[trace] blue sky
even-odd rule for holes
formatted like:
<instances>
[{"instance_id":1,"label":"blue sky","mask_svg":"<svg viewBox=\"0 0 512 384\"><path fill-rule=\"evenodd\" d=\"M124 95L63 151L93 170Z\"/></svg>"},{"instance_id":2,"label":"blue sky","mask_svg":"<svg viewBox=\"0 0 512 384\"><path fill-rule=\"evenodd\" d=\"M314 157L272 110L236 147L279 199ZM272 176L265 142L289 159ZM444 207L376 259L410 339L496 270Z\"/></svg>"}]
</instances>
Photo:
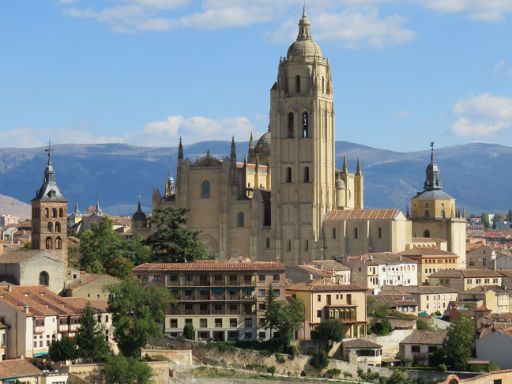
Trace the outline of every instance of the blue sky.
<instances>
[{"instance_id":1,"label":"blue sky","mask_svg":"<svg viewBox=\"0 0 512 384\"><path fill-rule=\"evenodd\" d=\"M269 90L276 78L278 61L295 37L303 0L8 0L3 2L0 14L0 146L27 147L43 145L49 139L57 143L92 143L117 142L153 146L174 146L181 134L185 143L215 139L247 140L251 129L258 135L265 131L268 124ZM494 142L512 146L512 51L510 47L512 0L308 0L307 5L314 36L330 61L334 80L337 139L400 151L426 149L432 140L441 146L478 141Z\"/></svg>"}]
</instances>

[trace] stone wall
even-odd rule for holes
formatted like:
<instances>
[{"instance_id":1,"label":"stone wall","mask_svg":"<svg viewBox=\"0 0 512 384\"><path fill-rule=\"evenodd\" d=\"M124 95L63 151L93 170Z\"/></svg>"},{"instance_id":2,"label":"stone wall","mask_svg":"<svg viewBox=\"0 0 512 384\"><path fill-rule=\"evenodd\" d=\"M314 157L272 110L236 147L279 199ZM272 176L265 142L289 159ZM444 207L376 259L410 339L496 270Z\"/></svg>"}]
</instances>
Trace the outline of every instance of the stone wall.
<instances>
[{"instance_id":1,"label":"stone wall","mask_svg":"<svg viewBox=\"0 0 512 384\"><path fill-rule=\"evenodd\" d=\"M369 335L368 339L379 344L383 346L382 350L383 354L383 360L392 360L398 357L399 351L399 343L414 331L411 329L406 329L402 330L396 330L392 331L388 336L383 336Z\"/></svg>"}]
</instances>

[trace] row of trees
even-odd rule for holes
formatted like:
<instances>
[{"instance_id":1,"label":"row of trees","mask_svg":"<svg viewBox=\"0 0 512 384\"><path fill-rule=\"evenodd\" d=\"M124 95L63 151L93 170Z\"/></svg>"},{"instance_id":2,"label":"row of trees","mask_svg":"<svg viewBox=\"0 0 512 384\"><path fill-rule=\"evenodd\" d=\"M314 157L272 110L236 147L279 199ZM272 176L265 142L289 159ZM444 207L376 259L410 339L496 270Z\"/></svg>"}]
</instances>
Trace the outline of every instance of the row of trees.
<instances>
[{"instance_id":1,"label":"row of trees","mask_svg":"<svg viewBox=\"0 0 512 384\"><path fill-rule=\"evenodd\" d=\"M81 256L80 267L88 273L107 273L113 276L123 279L131 275L133 266L148 262L190 262L195 260L211 258L202 242L198 238L199 232L191 231L185 229L187 209L174 209L169 207L161 210L156 210L153 218L151 218L154 230L148 238L144 240L140 237L128 240L124 240L112 229L112 220L106 217L97 223L93 223L90 230L85 231L80 237L80 252Z\"/></svg>"}]
</instances>

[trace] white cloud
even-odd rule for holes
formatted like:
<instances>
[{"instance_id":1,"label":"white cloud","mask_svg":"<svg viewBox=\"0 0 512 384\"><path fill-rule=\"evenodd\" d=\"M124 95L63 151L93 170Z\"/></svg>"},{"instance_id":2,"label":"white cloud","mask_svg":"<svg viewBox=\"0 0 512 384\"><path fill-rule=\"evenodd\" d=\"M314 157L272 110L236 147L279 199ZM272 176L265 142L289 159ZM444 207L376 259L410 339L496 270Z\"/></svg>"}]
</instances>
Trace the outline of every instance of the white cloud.
<instances>
[{"instance_id":1,"label":"white cloud","mask_svg":"<svg viewBox=\"0 0 512 384\"><path fill-rule=\"evenodd\" d=\"M512 12L512 0L424 0L425 5L429 8L433 10L445 13L463 13L468 15L472 19L484 21L492 21L501 20L507 13Z\"/></svg>"},{"instance_id":2,"label":"white cloud","mask_svg":"<svg viewBox=\"0 0 512 384\"><path fill-rule=\"evenodd\" d=\"M238 140L247 140L254 127L250 120L245 117L236 117L212 118L197 116L188 118L178 115L168 116L165 120L151 122L137 130L118 136L97 136L82 129L50 129L36 129L22 128L0 131L0 141L4 147L33 147L45 145L50 140L58 144L70 143L77 144L124 143L145 146L166 146L173 145L181 135L187 143L211 140L230 140L233 135Z\"/></svg>"},{"instance_id":3,"label":"white cloud","mask_svg":"<svg viewBox=\"0 0 512 384\"><path fill-rule=\"evenodd\" d=\"M480 137L493 136L507 132L512 126L512 98L496 96L491 94L482 94L474 97L458 101L451 110L456 117L456 121L452 124L451 129L454 134L458 136Z\"/></svg>"},{"instance_id":4,"label":"white cloud","mask_svg":"<svg viewBox=\"0 0 512 384\"><path fill-rule=\"evenodd\" d=\"M512 78L512 66L508 65L506 61L502 59L495 65L493 69L495 74L500 75L504 75L504 76Z\"/></svg>"}]
</instances>

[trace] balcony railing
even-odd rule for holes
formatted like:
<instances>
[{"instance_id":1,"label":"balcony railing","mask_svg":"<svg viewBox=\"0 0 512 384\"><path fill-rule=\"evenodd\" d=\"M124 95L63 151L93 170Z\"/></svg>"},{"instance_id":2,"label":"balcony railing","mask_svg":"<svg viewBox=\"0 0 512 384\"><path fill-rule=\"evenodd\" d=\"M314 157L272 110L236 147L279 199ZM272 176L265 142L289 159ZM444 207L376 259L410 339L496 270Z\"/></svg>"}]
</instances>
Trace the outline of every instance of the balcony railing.
<instances>
[{"instance_id":1,"label":"balcony railing","mask_svg":"<svg viewBox=\"0 0 512 384\"><path fill-rule=\"evenodd\" d=\"M44 325L40 326L36 325L35 327L34 325L34 333L37 334L44 333L45 329Z\"/></svg>"},{"instance_id":2,"label":"balcony railing","mask_svg":"<svg viewBox=\"0 0 512 384\"><path fill-rule=\"evenodd\" d=\"M68 324L59 324L58 329L59 332L63 332L65 333L69 332L69 328Z\"/></svg>"}]
</instances>

